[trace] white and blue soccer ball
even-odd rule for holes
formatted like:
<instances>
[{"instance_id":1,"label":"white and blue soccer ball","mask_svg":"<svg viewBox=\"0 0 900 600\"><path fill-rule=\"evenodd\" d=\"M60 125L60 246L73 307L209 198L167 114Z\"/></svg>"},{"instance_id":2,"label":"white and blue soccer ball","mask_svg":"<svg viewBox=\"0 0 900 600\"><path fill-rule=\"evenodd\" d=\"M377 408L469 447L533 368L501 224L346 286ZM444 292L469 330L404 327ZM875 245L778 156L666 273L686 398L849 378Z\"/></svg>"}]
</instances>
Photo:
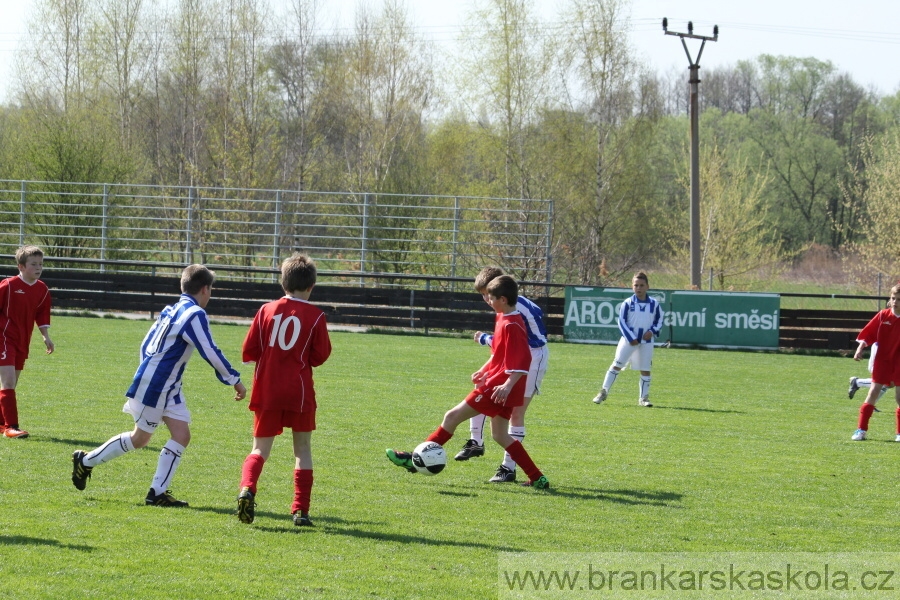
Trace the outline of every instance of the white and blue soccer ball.
<instances>
[{"instance_id":1,"label":"white and blue soccer ball","mask_svg":"<svg viewBox=\"0 0 900 600\"><path fill-rule=\"evenodd\" d=\"M447 457L444 448L435 442L430 442L426 441L418 445L412 452L412 464L419 473L426 475L435 475L441 472L446 465Z\"/></svg>"}]
</instances>

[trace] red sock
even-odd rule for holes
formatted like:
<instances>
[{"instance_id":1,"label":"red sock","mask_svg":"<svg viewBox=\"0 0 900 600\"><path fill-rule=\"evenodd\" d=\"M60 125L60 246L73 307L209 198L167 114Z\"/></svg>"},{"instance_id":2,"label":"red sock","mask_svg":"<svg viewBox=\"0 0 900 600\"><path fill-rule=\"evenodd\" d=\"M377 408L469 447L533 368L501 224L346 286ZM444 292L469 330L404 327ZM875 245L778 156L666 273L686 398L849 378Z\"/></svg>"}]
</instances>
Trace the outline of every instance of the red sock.
<instances>
[{"instance_id":1,"label":"red sock","mask_svg":"<svg viewBox=\"0 0 900 600\"><path fill-rule=\"evenodd\" d=\"M453 434L447 431L440 426L425 440L431 442L435 442L442 446L443 446L452 438Z\"/></svg>"},{"instance_id":2,"label":"red sock","mask_svg":"<svg viewBox=\"0 0 900 600\"><path fill-rule=\"evenodd\" d=\"M867 403L863 403L860 408L859 414L858 429L868 431L868 427L869 421L871 417L874 412L875 406Z\"/></svg>"},{"instance_id":3,"label":"red sock","mask_svg":"<svg viewBox=\"0 0 900 600\"><path fill-rule=\"evenodd\" d=\"M542 472L540 471L532 460L522 444L518 440L514 440L509 446L505 448L517 465L521 467L526 474L530 481L534 481L538 479L542 476Z\"/></svg>"},{"instance_id":4,"label":"red sock","mask_svg":"<svg viewBox=\"0 0 900 600\"><path fill-rule=\"evenodd\" d=\"M257 484L265 463L265 459L260 454L251 453L246 458L243 464L240 488L249 487L251 492L255 495L257 491Z\"/></svg>"},{"instance_id":5,"label":"red sock","mask_svg":"<svg viewBox=\"0 0 900 600\"><path fill-rule=\"evenodd\" d=\"M900 407L898 407L895 412L895 418L896 422L897 434L900 435Z\"/></svg>"},{"instance_id":6,"label":"red sock","mask_svg":"<svg viewBox=\"0 0 900 600\"><path fill-rule=\"evenodd\" d=\"M0 391L0 411L2 411L3 423L8 427L18 427L19 423L18 420L16 394L15 389L4 389Z\"/></svg>"},{"instance_id":7,"label":"red sock","mask_svg":"<svg viewBox=\"0 0 900 600\"><path fill-rule=\"evenodd\" d=\"M292 514L298 511L305 514L309 511L313 481L313 469L295 469L294 474L294 485L295 489L294 500L291 507Z\"/></svg>"}]
</instances>

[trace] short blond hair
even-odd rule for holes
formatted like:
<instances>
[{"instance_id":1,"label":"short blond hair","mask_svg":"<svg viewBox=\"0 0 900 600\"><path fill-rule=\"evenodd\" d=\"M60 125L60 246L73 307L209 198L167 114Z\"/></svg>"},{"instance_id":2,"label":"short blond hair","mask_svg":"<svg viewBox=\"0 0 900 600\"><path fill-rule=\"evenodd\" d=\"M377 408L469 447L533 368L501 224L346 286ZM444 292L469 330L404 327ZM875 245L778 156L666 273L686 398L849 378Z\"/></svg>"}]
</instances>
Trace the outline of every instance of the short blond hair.
<instances>
[{"instance_id":1,"label":"short blond hair","mask_svg":"<svg viewBox=\"0 0 900 600\"><path fill-rule=\"evenodd\" d=\"M281 285L284 291L288 293L304 292L310 289L315 285L317 278L317 268L314 260L306 255L300 254L295 254L284 260L281 266Z\"/></svg>"},{"instance_id":2,"label":"short blond hair","mask_svg":"<svg viewBox=\"0 0 900 600\"><path fill-rule=\"evenodd\" d=\"M18 265L24 266L29 258L36 256L43 258L44 254L42 250L38 247L33 245L26 245L19 248L16 252L16 260Z\"/></svg>"}]
</instances>

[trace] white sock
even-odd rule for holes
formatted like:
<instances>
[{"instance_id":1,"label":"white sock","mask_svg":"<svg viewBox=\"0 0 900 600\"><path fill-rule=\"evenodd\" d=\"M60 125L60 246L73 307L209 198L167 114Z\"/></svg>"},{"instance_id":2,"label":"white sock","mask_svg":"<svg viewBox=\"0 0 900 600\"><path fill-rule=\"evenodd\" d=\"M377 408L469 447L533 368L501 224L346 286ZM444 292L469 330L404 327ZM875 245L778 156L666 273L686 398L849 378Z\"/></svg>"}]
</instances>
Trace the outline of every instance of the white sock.
<instances>
[{"instance_id":1,"label":"white sock","mask_svg":"<svg viewBox=\"0 0 900 600\"><path fill-rule=\"evenodd\" d=\"M609 391L611 388L617 377L620 372L611 367L607 372L602 386L605 390Z\"/></svg>"},{"instance_id":2,"label":"white sock","mask_svg":"<svg viewBox=\"0 0 900 600\"><path fill-rule=\"evenodd\" d=\"M525 427L516 427L510 426L508 430L509 435L521 443L524 439L525 435ZM516 464L507 451L504 455L504 459L502 465L512 471L516 470Z\"/></svg>"},{"instance_id":3,"label":"white sock","mask_svg":"<svg viewBox=\"0 0 900 600\"><path fill-rule=\"evenodd\" d=\"M651 376L645 376L641 375L640 378L639 388L640 398L648 398L651 380Z\"/></svg>"},{"instance_id":4,"label":"white sock","mask_svg":"<svg viewBox=\"0 0 900 600\"><path fill-rule=\"evenodd\" d=\"M134 450L130 432L126 432L111 438L104 444L87 453L82 460L83 464L88 467L93 467L118 457L130 451Z\"/></svg>"},{"instance_id":5,"label":"white sock","mask_svg":"<svg viewBox=\"0 0 900 600\"><path fill-rule=\"evenodd\" d=\"M858 387L871 387L872 382L871 378L866 378L868 379L857 379L856 383Z\"/></svg>"},{"instance_id":6,"label":"white sock","mask_svg":"<svg viewBox=\"0 0 900 600\"><path fill-rule=\"evenodd\" d=\"M170 439L165 445L160 454L158 461L157 469L153 479L152 486L154 493L158 495L165 492L167 490L181 460L185 447Z\"/></svg>"},{"instance_id":7,"label":"white sock","mask_svg":"<svg viewBox=\"0 0 900 600\"><path fill-rule=\"evenodd\" d=\"M470 419L470 438L476 441L479 445L483 445L483 431L486 419L486 416L482 414L478 414Z\"/></svg>"}]
</instances>

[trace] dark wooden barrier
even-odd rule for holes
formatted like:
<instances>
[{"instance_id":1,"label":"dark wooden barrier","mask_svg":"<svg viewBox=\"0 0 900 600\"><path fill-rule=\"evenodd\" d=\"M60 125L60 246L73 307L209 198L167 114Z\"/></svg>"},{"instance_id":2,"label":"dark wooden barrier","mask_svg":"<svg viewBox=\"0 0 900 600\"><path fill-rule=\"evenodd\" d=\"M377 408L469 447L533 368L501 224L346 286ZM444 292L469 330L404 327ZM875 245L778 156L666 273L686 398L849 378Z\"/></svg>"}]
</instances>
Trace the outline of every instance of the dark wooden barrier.
<instances>
[{"instance_id":1,"label":"dark wooden barrier","mask_svg":"<svg viewBox=\"0 0 900 600\"><path fill-rule=\"evenodd\" d=\"M476 292L457 292L396 288L347 287L322 281L315 289L311 300L325 311L331 324L348 326L460 331L486 330L493 327L493 314ZM154 313L179 299L179 277L55 269L46 269L41 277L52 290L54 307L68 310L140 312ZM866 311L812 310L781 309L780 314L779 347L786 348L850 351L856 348L856 335L875 313ZM279 284L229 280L222 278L215 283L214 293L207 310L212 317L252 318L263 303L279 297L283 294ZM537 295L526 290L526 294L544 310L548 331L551 335L563 336L564 298ZM11 275L16 273L7 267L0 269L0 275Z\"/></svg>"},{"instance_id":2,"label":"dark wooden barrier","mask_svg":"<svg viewBox=\"0 0 900 600\"><path fill-rule=\"evenodd\" d=\"M494 320L492 311L476 292L458 292L352 287L318 284L315 289L311 300L326 312L329 323L348 326L469 331L492 329ZM180 286L178 277L151 276L94 272L46 270L41 278L51 289L54 307L62 309L93 311L157 312L166 305L178 301ZM221 279L216 282L207 311L212 317L252 318L261 304L284 295L279 284L272 283L246 282ZM546 324L551 335L563 335L563 298L531 297L545 312Z\"/></svg>"}]
</instances>

